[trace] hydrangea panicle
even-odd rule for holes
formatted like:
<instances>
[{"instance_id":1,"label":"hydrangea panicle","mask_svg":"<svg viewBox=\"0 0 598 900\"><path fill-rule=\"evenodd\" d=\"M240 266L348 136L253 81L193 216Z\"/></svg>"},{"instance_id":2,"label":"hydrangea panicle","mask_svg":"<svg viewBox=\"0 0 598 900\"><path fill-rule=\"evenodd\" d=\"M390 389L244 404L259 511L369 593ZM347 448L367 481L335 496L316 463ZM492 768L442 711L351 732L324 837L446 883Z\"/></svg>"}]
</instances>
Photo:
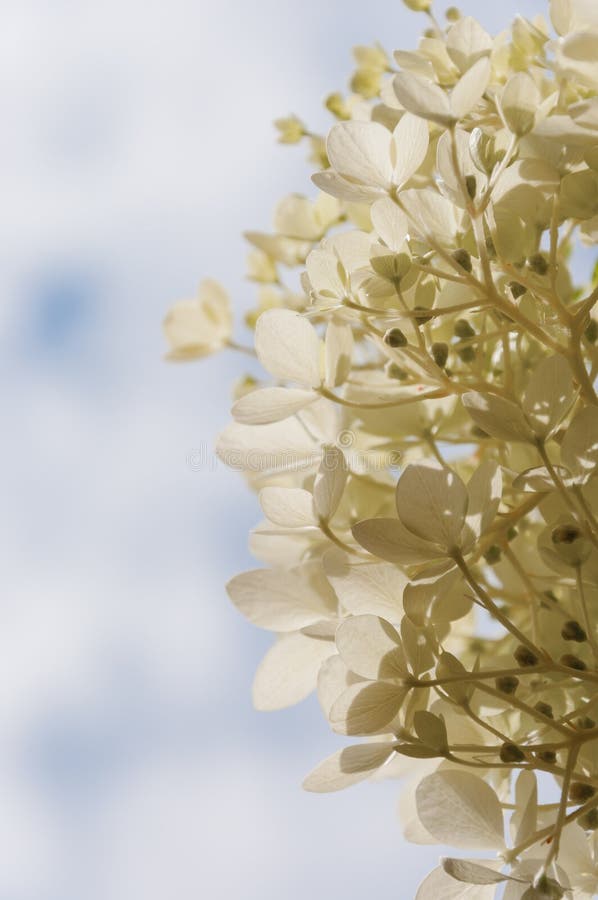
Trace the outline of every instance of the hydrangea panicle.
<instances>
[{"instance_id":1,"label":"hydrangea panicle","mask_svg":"<svg viewBox=\"0 0 598 900\"><path fill-rule=\"evenodd\" d=\"M417 842L450 845L465 855L444 858L420 886L415 900L591 898L598 887L598 273L581 274L572 251L598 243L598 9L591 0L550 0L549 19L516 17L510 29L493 38L479 23L450 7L440 24L427 0L404 0L427 20L418 48L388 54L381 46L357 47L349 94L333 92L324 103L333 118L327 136L316 135L294 115L276 121L281 143L305 143L315 172L305 194L289 194L276 208L273 233L249 232L248 276L257 286L257 305L245 318L254 335L255 352L234 342L228 296L216 282L203 282L197 299L176 304L164 321L170 359L191 360L227 347L256 354L265 380L248 378L235 389L231 423L218 440L218 456L244 471L265 516L251 536L251 550L263 567L238 575L227 585L231 601L250 622L273 633L275 641L257 670L253 691L255 707L269 711L295 704L315 690L332 731L352 741L315 767L303 784L309 792L337 791L366 779L412 775L401 805L406 837Z\"/></svg>"}]
</instances>

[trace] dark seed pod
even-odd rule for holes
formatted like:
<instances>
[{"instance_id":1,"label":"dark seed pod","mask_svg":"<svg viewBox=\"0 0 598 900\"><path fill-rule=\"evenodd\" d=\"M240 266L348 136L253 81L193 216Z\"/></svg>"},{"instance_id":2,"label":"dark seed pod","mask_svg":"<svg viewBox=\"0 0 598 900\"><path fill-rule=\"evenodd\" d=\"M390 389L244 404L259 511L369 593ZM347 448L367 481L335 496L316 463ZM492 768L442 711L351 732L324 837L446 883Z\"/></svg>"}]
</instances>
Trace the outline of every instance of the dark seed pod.
<instances>
[{"instance_id":1,"label":"dark seed pod","mask_svg":"<svg viewBox=\"0 0 598 900\"><path fill-rule=\"evenodd\" d=\"M549 765L555 764L557 760L557 755L555 751L551 750L546 750L542 751L538 751L535 756L541 761Z\"/></svg>"},{"instance_id":2,"label":"dark seed pod","mask_svg":"<svg viewBox=\"0 0 598 900\"><path fill-rule=\"evenodd\" d=\"M498 690L506 694L514 694L519 684L519 679L515 676L506 675L497 677L495 683Z\"/></svg>"},{"instance_id":3,"label":"dark seed pod","mask_svg":"<svg viewBox=\"0 0 598 900\"><path fill-rule=\"evenodd\" d=\"M526 293L527 289L525 286L515 281L509 282L509 286L513 299L517 299L521 296Z\"/></svg>"},{"instance_id":4,"label":"dark seed pod","mask_svg":"<svg viewBox=\"0 0 598 900\"><path fill-rule=\"evenodd\" d=\"M598 809L594 808L586 813L578 819L580 826L586 830L596 830L598 827Z\"/></svg>"},{"instance_id":5,"label":"dark seed pod","mask_svg":"<svg viewBox=\"0 0 598 900\"><path fill-rule=\"evenodd\" d=\"M496 545L491 545L484 555L485 560L489 565L493 565L499 562L501 558L502 553L500 547Z\"/></svg>"},{"instance_id":6,"label":"dark seed pod","mask_svg":"<svg viewBox=\"0 0 598 900\"><path fill-rule=\"evenodd\" d=\"M553 544L566 544L568 545L574 543L581 535L580 529L575 524L564 524L556 527L552 530L551 537Z\"/></svg>"},{"instance_id":7,"label":"dark seed pod","mask_svg":"<svg viewBox=\"0 0 598 900\"><path fill-rule=\"evenodd\" d=\"M598 323L596 320L592 319L585 330L584 333L585 338L591 343L595 343L598 339Z\"/></svg>"},{"instance_id":8,"label":"dark seed pod","mask_svg":"<svg viewBox=\"0 0 598 900\"><path fill-rule=\"evenodd\" d=\"M428 322L433 317L425 307L418 305L414 307L415 316L414 317L417 324L422 325Z\"/></svg>"},{"instance_id":9,"label":"dark seed pod","mask_svg":"<svg viewBox=\"0 0 598 900\"><path fill-rule=\"evenodd\" d=\"M583 671L587 669L585 662L578 657L572 654L564 654L560 659L561 666L562 665L579 671Z\"/></svg>"},{"instance_id":10,"label":"dark seed pod","mask_svg":"<svg viewBox=\"0 0 598 900\"><path fill-rule=\"evenodd\" d=\"M576 725L578 729L583 730L589 730L594 729L596 725L595 721L591 718L587 716L583 716L576 720Z\"/></svg>"},{"instance_id":11,"label":"dark seed pod","mask_svg":"<svg viewBox=\"0 0 598 900\"><path fill-rule=\"evenodd\" d=\"M476 357L476 351L474 347L470 346L466 346L457 350L458 355L460 359L464 362L469 363L474 361Z\"/></svg>"},{"instance_id":12,"label":"dark seed pod","mask_svg":"<svg viewBox=\"0 0 598 900\"><path fill-rule=\"evenodd\" d=\"M472 264L471 257L468 251L464 249L460 248L452 252L452 257L459 266L468 272L472 272ZM475 184L475 178L474 181Z\"/></svg>"},{"instance_id":13,"label":"dark seed pod","mask_svg":"<svg viewBox=\"0 0 598 900\"><path fill-rule=\"evenodd\" d=\"M466 319L458 319L454 325L454 334L459 338L464 339L474 337L476 333L472 326Z\"/></svg>"},{"instance_id":14,"label":"dark seed pod","mask_svg":"<svg viewBox=\"0 0 598 900\"><path fill-rule=\"evenodd\" d=\"M443 342L436 342L432 344L431 350L434 361L441 368L445 367L448 357L449 348L447 344Z\"/></svg>"},{"instance_id":15,"label":"dark seed pod","mask_svg":"<svg viewBox=\"0 0 598 900\"><path fill-rule=\"evenodd\" d=\"M540 253L536 253L528 259L528 264L531 270L542 276L546 274L548 270L548 263L544 255Z\"/></svg>"},{"instance_id":16,"label":"dark seed pod","mask_svg":"<svg viewBox=\"0 0 598 900\"><path fill-rule=\"evenodd\" d=\"M521 644L514 652L514 657L520 666L527 667L535 666L538 662L538 657L528 648Z\"/></svg>"},{"instance_id":17,"label":"dark seed pod","mask_svg":"<svg viewBox=\"0 0 598 900\"><path fill-rule=\"evenodd\" d=\"M570 801L582 803L594 796L597 790L592 785L581 782L573 782L570 786L568 794Z\"/></svg>"},{"instance_id":18,"label":"dark seed pod","mask_svg":"<svg viewBox=\"0 0 598 900\"><path fill-rule=\"evenodd\" d=\"M408 342L406 337L402 331L398 328L392 328L387 331L384 336L384 342L389 346L393 348L398 348L406 346Z\"/></svg>"},{"instance_id":19,"label":"dark seed pod","mask_svg":"<svg viewBox=\"0 0 598 900\"><path fill-rule=\"evenodd\" d=\"M568 620L563 626L561 630L561 636L564 640L577 642L581 643L587 641L587 634L580 624L574 620Z\"/></svg>"},{"instance_id":20,"label":"dark seed pod","mask_svg":"<svg viewBox=\"0 0 598 900\"><path fill-rule=\"evenodd\" d=\"M475 199L476 194L477 190L477 186L476 179L474 175L468 175L465 179L466 189L469 196L471 200Z\"/></svg>"},{"instance_id":21,"label":"dark seed pod","mask_svg":"<svg viewBox=\"0 0 598 900\"><path fill-rule=\"evenodd\" d=\"M403 369L394 363L391 362L386 365L385 369L386 375L390 378L396 379L402 381L408 379L408 373Z\"/></svg>"},{"instance_id":22,"label":"dark seed pod","mask_svg":"<svg viewBox=\"0 0 598 900\"><path fill-rule=\"evenodd\" d=\"M534 708L543 715L548 718L553 718L553 710L551 705L544 702L540 701L536 703Z\"/></svg>"},{"instance_id":23,"label":"dark seed pod","mask_svg":"<svg viewBox=\"0 0 598 900\"><path fill-rule=\"evenodd\" d=\"M525 755L521 749L516 745L512 743L504 743L501 748L499 756L502 762L509 763L521 762L525 759Z\"/></svg>"}]
</instances>

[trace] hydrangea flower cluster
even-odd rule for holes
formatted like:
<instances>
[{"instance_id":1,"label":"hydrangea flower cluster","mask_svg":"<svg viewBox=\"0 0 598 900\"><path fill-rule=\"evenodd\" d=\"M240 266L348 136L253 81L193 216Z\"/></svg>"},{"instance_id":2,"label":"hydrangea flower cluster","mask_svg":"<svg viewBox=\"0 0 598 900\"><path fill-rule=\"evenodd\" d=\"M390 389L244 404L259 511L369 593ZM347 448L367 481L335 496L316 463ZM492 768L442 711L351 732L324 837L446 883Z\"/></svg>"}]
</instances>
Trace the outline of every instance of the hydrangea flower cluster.
<instances>
[{"instance_id":1,"label":"hydrangea flower cluster","mask_svg":"<svg viewBox=\"0 0 598 900\"><path fill-rule=\"evenodd\" d=\"M598 272L580 280L574 252L598 241L598 5L591 0L551 0L549 20L516 18L510 29L493 38L473 19L451 8L440 25L426 0L405 0L428 19L417 51L385 52L380 46L356 48L350 94L330 94L325 103L335 121L324 141L294 116L276 122L282 143L307 143L318 194L286 196L276 209L273 234L250 232L249 276L258 286L258 305L247 317L265 379L248 378L236 386L231 424L219 439L217 452L257 490L265 519L251 535L251 551L265 566L234 577L227 588L234 604L253 623L274 633L275 641L258 669L252 691L257 708L271 711L296 703L315 689L332 730L354 741L317 766L304 783L308 791L335 791L370 777L408 777L401 808L408 840L452 845L465 855L446 858L421 884L416 898L591 898L598 892L598 357ZM195 359L233 343L230 303L220 285L206 281L197 299L175 304L164 324L172 359Z\"/></svg>"}]
</instances>

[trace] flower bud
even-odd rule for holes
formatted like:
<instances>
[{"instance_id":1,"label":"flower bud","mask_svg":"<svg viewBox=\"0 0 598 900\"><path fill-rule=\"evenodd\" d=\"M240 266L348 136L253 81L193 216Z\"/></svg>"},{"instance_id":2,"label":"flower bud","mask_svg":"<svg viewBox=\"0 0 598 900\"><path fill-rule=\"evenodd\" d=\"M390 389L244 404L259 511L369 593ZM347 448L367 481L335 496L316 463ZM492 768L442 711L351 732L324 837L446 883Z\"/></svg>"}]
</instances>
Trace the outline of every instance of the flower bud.
<instances>
[{"instance_id":1,"label":"flower bud","mask_svg":"<svg viewBox=\"0 0 598 900\"><path fill-rule=\"evenodd\" d=\"M594 808L586 813L577 820L582 828L586 830L596 830L598 827L598 809Z\"/></svg>"},{"instance_id":2,"label":"flower bud","mask_svg":"<svg viewBox=\"0 0 598 900\"><path fill-rule=\"evenodd\" d=\"M587 641L587 635L585 631L577 621L573 620L568 620L563 626L561 630L561 636L564 640L577 642L581 643Z\"/></svg>"},{"instance_id":3,"label":"flower bud","mask_svg":"<svg viewBox=\"0 0 598 900\"><path fill-rule=\"evenodd\" d=\"M455 22L459 20L462 16L461 10L454 6L450 6L445 12L445 16L448 22Z\"/></svg>"},{"instance_id":4,"label":"flower bud","mask_svg":"<svg viewBox=\"0 0 598 900\"><path fill-rule=\"evenodd\" d=\"M476 179L474 175L467 175L465 178L465 184L467 193L471 200L474 200L477 192L477 184Z\"/></svg>"},{"instance_id":5,"label":"flower bud","mask_svg":"<svg viewBox=\"0 0 598 900\"><path fill-rule=\"evenodd\" d=\"M462 361L466 363L470 363L474 361L476 357L476 349L471 346L466 346L456 350L457 354Z\"/></svg>"},{"instance_id":6,"label":"flower bud","mask_svg":"<svg viewBox=\"0 0 598 900\"><path fill-rule=\"evenodd\" d=\"M452 257L459 266L469 273L472 271L472 264L471 257L469 253L465 248L459 248L452 253Z\"/></svg>"},{"instance_id":7,"label":"flower bud","mask_svg":"<svg viewBox=\"0 0 598 900\"><path fill-rule=\"evenodd\" d=\"M464 319L458 319L454 325L454 333L458 338L465 339L476 336L476 332L468 321Z\"/></svg>"},{"instance_id":8,"label":"flower bud","mask_svg":"<svg viewBox=\"0 0 598 900\"><path fill-rule=\"evenodd\" d=\"M553 718L553 710L551 705L542 701L536 703L534 708L543 715L548 718Z\"/></svg>"},{"instance_id":9,"label":"flower bud","mask_svg":"<svg viewBox=\"0 0 598 900\"><path fill-rule=\"evenodd\" d=\"M584 332L584 337L591 343L595 343L598 339L598 323L593 318L588 325Z\"/></svg>"},{"instance_id":10,"label":"flower bud","mask_svg":"<svg viewBox=\"0 0 598 900\"><path fill-rule=\"evenodd\" d=\"M436 342L432 344L431 350L434 361L441 369L445 367L448 357L449 348L447 344L443 342Z\"/></svg>"},{"instance_id":11,"label":"flower bud","mask_svg":"<svg viewBox=\"0 0 598 900\"><path fill-rule=\"evenodd\" d=\"M578 539L581 535L580 529L576 525L570 524L565 524L554 528L551 534L551 539L554 544L571 544Z\"/></svg>"},{"instance_id":12,"label":"flower bud","mask_svg":"<svg viewBox=\"0 0 598 900\"><path fill-rule=\"evenodd\" d=\"M548 272L548 263L545 257L542 253L538 253L531 256L528 260L528 265L531 270L537 274L543 276Z\"/></svg>"},{"instance_id":13,"label":"flower bud","mask_svg":"<svg viewBox=\"0 0 598 900\"><path fill-rule=\"evenodd\" d=\"M417 304L414 308L414 312L417 314L414 317L416 322L421 325L427 323L432 317L429 312L427 308Z\"/></svg>"},{"instance_id":14,"label":"flower bud","mask_svg":"<svg viewBox=\"0 0 598 900\"><path fill-rule=\"evenodd\" d=\"M289 144L294 144L299 142L306 133L305 125L295 116L275 119L274 124L279 133L278 139L280 143Z\"/></svg>"},{"instance_id":15,"label":"flower bud","mask_svg":"<svg viewBox=\"0 0 598 900\"><path fill-rule=\"evenodd\" d=\"M560 659L560 664L568 668L571 668L579 671L583 671L587 669L586 663L578 657L572 654L564 654Z\"/></svg>"},{"instance_id":16,"label":"flower bud","mask_svg":"<svg viewBox=\"0 0 598 900\"><path fill-rule=\"evenodd\" d=\"M525 759L525 755L521 749L516 744L510 743L504 743L501 748L499 755L502 762L509 763L521 762Z\"/></svg>"},{"instance_id":17,"label":"flower bud","mask_svg":"<svg viewBox=\"0 0 598 900\"><path fill-rule=\"evenodd\" d=\"M403 0L404 4L411 10L417 12L428 12L432 5L432 0Z\"/></svg>"},{"instance_id":18,"label":"flower bud","mask_svg":"<svg viewBox=\"0 0 598 900\"><path fill-rule=\"evenodd\" d=\"M526 293L527 289L525 286L516 281L511 281L508 286L509 286L513 299L517 299L521 296Z\"/></svg>"},{"instance_id":19,"label":"flower bud","mask_svg":"<svg viewBox=\"0 0 598 900\"><path fill-rule=\"evenodd\" d=\"M496 678L496 688L503 693L508 694L514 694L519 684L519 680L516 676L504 675Z\"/></svg>"},{"instance_id":20,"label":"flower bud","mask_svg":"<svg viewBox=\"0 0 598 900\"><path fill-rule=\"evenodd\" d=\"M521 645L514 651L514 656L519 665L523 667L529 667L537 665L538 661L538 657L530 649L523 645Z\"/></svg>"},{"instance_id":21,"label":"flower bud","mask_svg":"<svg viewBox=\"0 0 598 900\"><path fill-rule=\"evenodd\" d=\"M542 751L538 751L535 756L541 761L549 765L555 764L557 760L557 755L555 751L551 750L546 750Z\"/></svg>"},{"instance_id":22,"label":"flower bud","mask_svg":"<svg viewBox=\"0 0 598 900\"><path fill-rule=\"evenodd\" d=\"M578 729L583 730L590 730L596 727L595 721L591 718L587 716L582 716L577 719L575 724Z\"/></svg>"},{"instance_id":23,"label":"flower bud","mask_svg":"<svg viewBox=\"0 0 598 900\"><path fill-rule=\"evenodd\" d=\"M384 341L390 348L398 348L406 346L408 342L406 337L402 331L398 328L392 328L387 331L384 336Z\"/></svg>"},{"instance_id":24,"label":"flower bud","mask_svg":"<svg viewBox=\"0 0 598 900\"><path fill-rule=\"evenodd\" d=\"M484 555L486 562L490 565L494 565L500 561L502 554L501 548L496 545L491 545Z\"/></svg>"},{"instance_id":25,"label":"flower bud","mask_svg":"<svg viewBox=\"0 0 598 900\"><path fill-rule=\"evenodd\" d=\"M349 109L341 94L337 92L329 95L325 101L325 107L338 119L342 121L351 119L351 114Z\"/></svg>"},{"instance_id":26,"label":"flower bud","mask_svg":"<svg viewBox=\"0 0 598 900\"><path fill-rule=\"evenodd\" d=\"M387 377L398 380L403 381L408 378L408 373L403 369L393 362L386 363L385 372Z\"/></svg>"},{"instance_id":27,"label":"flower bud","mask_svg":"<svg viewBox=\"0 0 598 900\"><path fill-rule=\"evenodd\" d=\"M570 785L568 795L570 800L579 803L583 803L595 795L596 790L592 785L582 782L574 782Z\"/></svg>"}]
</instances>

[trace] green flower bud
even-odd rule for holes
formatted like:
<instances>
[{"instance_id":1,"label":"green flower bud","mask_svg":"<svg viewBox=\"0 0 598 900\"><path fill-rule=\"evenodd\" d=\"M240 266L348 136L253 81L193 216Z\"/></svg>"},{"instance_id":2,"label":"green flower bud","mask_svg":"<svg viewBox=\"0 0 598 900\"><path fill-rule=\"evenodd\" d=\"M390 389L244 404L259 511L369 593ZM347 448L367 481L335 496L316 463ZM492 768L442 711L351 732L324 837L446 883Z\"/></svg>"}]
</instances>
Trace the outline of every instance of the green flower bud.
<instances>
[{"instance_id":1,"label":"green flower bud","mask_svg":"<svg viewBox=\"0 0 598 900\"><path fill-rule=\"evenodd\" d=\"M329 95L325 101L325 107L338 119L342 121L351 119L351 115L350 111L341 94L337 92Z\"/></svg>"},{"instance_id":2,"label":"green flower bud","mask_svg":"<svg viewBox=\"0 0 598 900\"><path fill-rule=\"evenodd\" d=\"M417 12L425 12L429 11L432 5L432 0L403 0L404 4L411 10Z\"/></svg>"}]
</instances>

